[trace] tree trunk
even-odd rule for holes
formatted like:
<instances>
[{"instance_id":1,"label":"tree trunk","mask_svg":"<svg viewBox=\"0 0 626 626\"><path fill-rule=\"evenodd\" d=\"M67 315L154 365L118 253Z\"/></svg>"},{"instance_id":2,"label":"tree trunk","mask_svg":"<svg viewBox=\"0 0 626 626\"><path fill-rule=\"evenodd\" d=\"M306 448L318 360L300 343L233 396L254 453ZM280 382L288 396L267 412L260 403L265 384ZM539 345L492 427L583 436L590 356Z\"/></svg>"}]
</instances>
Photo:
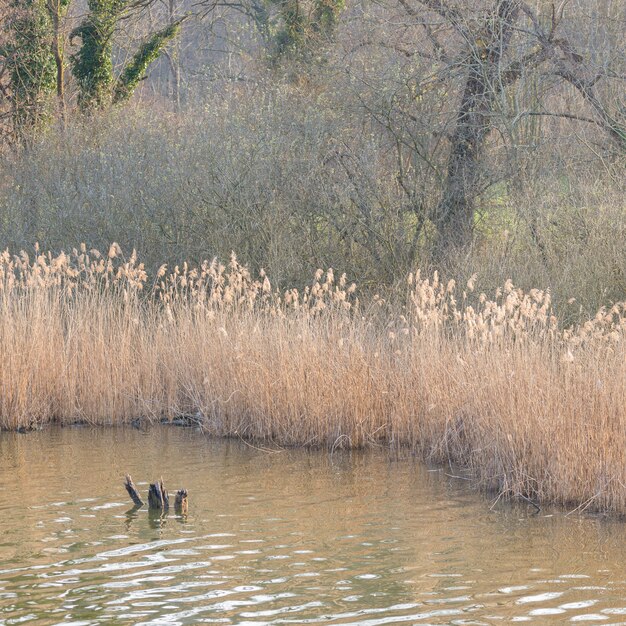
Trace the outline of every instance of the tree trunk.
<instances>
[{"instance_id":1,"label":"tree trunk","mask_svg":"<svg viewBox=\"0 0 626 626\"><path fill-rule=\"evenodd\" d=\"M471 242L475 207L475 199L480 189L481 173L480 164L484 142L489 130L488 120L482 111L487 112L491 107L492 96L485 89L484 82L472 67L468 77L461 107L458 114L455 131L452 137L447 169L447 174L441 199L436 209L435 218L438 238L437 247L442 251L462 248Z\"/></svg>"},{"instance_id":2,"label":"tree trunk","mask_svg":"<svg viewBox=\"0 0 626 626\"><path fill-rule=\"evenodd\" d=\"M165 489L161 478L158 482L149 485L148 501L150 510L159 510L166 513L169 509L169 498L168 493Z\"/></svg>"},{"instance_id":3,"label":"tree trunk","mask_svg":"<svg viewBox=\"0 0 626 626\"><path fill-rule=\"evenodd\" d=\"M450 144L446 176L443 192L435 213L434 219L437 230L436 258L441 261L452 251L465 248L471 241L473 228L476 199L481 190L483 181L481 163L485 140L493 126L494 105L502 89L498 76L502 59L508 47L513 31L513 27L520 10L520 2L516 0L496 1L492 12L485 21L484 31L470 43L467 59L468 73Z\"/></svg>"},{"instance_id":4,"label":"tree trunk","mask_svg":"<svg viewBox=\"0 0 626 626\"><path fill-rule=\"evenodd\" d=\"M65 67L64 63L62 39L60 31L60 26L62 11L60 0L49 0L48 5L53 27L53 33L52 52L55 60L56 68L56 91L60 116L64 119L65 111L64 82L64 71Z\"/></svg>"},{"instance_id":5,"label":"tree trunk","mask_svg":"<svg viewBox=\"0 0 626 626\"><path fill-rule=\"evenodd\" d=\"M172 44L172 50L166 55L170 66L172 87L171 94L176 113L180 111L180 59L179 40L177 37ZM168 9L168 16L170 25L176 24L176 0L169 0Z\"/></svg>"}]
</instances>

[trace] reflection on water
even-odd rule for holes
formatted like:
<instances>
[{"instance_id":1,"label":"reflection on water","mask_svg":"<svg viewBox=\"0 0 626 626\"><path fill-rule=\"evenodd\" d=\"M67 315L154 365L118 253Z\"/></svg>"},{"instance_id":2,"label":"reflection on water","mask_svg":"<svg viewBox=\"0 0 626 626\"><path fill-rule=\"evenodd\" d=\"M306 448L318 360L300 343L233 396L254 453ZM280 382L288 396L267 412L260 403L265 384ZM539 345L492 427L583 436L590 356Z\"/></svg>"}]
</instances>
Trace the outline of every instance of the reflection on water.
<instances>
[{"instance_id":1,"label":"reflection on water","mask_svg":"<svg viewBox=\"0 0 626 626\"><path fill-rule=\"evenodd\" d=\"M67 428L23 435L0 433L0 624L179 624L206 623L247 625L272 624L487 624L526 621L537 623L594 622L626 625L626 526L623 522L543 511L538 514L527 504L493 506L466 482L405 459L392 459L385 453L331 455L301 451L268 452L237 442L217 442L185 428L156 428L152 430ZM144 509L132 509L122 484L125 472L132 474L142 494L147 492L147 481L162 476L171 490L185 486L190 491L189 516L152 516Z\"/></svg>"}]
</instances>

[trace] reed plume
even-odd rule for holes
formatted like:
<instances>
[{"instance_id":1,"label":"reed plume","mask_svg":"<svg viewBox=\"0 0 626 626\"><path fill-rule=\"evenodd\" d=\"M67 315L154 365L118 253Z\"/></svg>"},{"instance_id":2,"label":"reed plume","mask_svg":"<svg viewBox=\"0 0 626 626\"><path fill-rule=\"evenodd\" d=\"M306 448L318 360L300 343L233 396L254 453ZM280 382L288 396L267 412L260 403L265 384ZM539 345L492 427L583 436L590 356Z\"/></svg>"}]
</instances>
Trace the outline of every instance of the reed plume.
<instances>
[{"instance_id":1,"label":"reed plume","mask_svg":"<svg viewBox=\"0 0 626 626\"><path fill-rule=\"evenodd\" d=\"M152 282L134 252L127 259L115 243L105 255L83 246L69 253L0 254L0 425L6 429L26 428L47 422L109 424L197 415L208 434L273 441L284 446L316 446L330 449L387 446L411 449L427 459L450 462L469 468L480 485L509 496L519 495L576 507L626 513L626 303L604 308L587 322L562 329L551 307L551 293L536 288L525 293L508 281L491 296L478 292L476 275L463 286L415 272L406 280L406 292L391 303L378 296L359 301L357 287L331 270L319 271L305 289L276 290L264 272L256 278L232 256L228 265L212 259L197 266L161 267Z\"/></svg>"}]
</instances>

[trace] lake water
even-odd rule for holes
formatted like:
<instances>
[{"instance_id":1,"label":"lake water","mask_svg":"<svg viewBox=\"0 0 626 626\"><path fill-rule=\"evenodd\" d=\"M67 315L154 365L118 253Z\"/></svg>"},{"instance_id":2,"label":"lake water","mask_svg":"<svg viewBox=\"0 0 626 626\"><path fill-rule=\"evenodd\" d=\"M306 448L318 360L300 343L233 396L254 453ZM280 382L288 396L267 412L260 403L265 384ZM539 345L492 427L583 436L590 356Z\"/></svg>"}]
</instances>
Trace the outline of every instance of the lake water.
<instances>
[{"instance_id":1,"label":"lake water","mask_svg":"<svg viewBox=\"0 0 626 626\"><path fill-rule=\"evenodd\" d=\"M468 481L446 475L454 472L381 452L329 454L322 452L266 450L235 441L214 441L191 429L159 426L148 431L73 427L25 434L0 433L0 624L301 624L347 624L373 626L388 624L463 624L599 622L605 624L626 624L626 523L556 510L536 512L525 503L504 504L476 492ZM170 491L185 486L190 492L189 516L150 517L146 510L130 511L130 501L122 485L124 473L129 472L145 495L148 481L162 476Z\"/></svg>"}]
</instances>

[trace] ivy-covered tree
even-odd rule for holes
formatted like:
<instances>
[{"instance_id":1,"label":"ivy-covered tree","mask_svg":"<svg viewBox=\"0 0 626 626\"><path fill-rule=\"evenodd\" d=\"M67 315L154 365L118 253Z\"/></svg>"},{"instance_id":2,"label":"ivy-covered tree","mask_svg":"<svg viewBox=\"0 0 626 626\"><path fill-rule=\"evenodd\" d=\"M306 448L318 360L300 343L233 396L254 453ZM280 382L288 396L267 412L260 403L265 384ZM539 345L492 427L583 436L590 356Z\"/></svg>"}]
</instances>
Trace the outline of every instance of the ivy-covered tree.
<instances>
[{"instance_id":1,"label":"ivy-covered tree","mask_svg":"<svg viewBox=\"0 0 626 626\"><path fill-rule=\"evenodd\" d=\"M70 44L77 38L81 38L81 45L78 51L71 56L72 71L79 87L79 105L84 109L104 106L108 102L113 80L112 47L113 34L126 4L126 0L88 0L89 13L85 19L70 35Z\"/></svg>"},{"instance_id":2,"label":"ivy-covered tree","mask_svg":"<svg viewBox=\"0 0 626 626\"><path fill-rule=\"evenodd\" d=\"M180 22L175 22L152 35L148 40L143 43L133 57L124 68L116 83L113 93L113 102L114 104L124 101L131 97L138 84L143 79L150 64L158 58L168 42L172 40L176 36L180 29Z\"/></svg>"},{"instance_id":3,"label":"ivy-covered tree","mask_svg":"<svg viewBox=\"0 0 626 626\"><path fill-rule=\"evenodd\" d=\"M311 28L313 32L323 35L328 36L332 35L337 25L341 11L345 8L345 0L316 0L314 4L311 23Z\"/></svg>"},{"instance_id":4,"label":"ivy-covered tree","mask_svg":"<svg viewBox=\"0 0 626 626\"><path fill-rule=\"evenodd\" d=\"M317 48L324 40L331 38L337 24L339 16L345 5L345 0L314 0L310 3L303 0L269 0L277 9L277 13L269 30L272 36L272 55L274 59L286 56L297 56L306 55Z\"/></svg>"},{"instance_id":5,"label":"ivy-covered tree","mask_svg":"<svg viewBox=\"0 0 626 626\"><path fill-rule=\"evenodd\" d=\"M52 51L53 33L50 15L47 8L47 0L24 0L14 2L12 18L9 22L10 42L2 52L9 60L10 71L9 90L12 103L14 131L17 136L25 136L51 115L56 73L54 57Z\"/></svg>"},{"instance_id":6,"label":"ivy-covered tree","mask_svg":"<svg viewBox=\"0 0 626 626\"><path fill-rule=\"evenodd\" d=\"M77 38L81 38L81 47L71 58L73 74L79 86L79 106L84 110L99 108L128 99L144 75L148 67L160 54L166 45L179 32L180 22L169 25L163 29L152 34L142 45L122 71L120 76L116 81L113 71L113 35L129 4L129 0L88 0L89 13L81 25L70 34L70 43Z\"/></svg>"},{"instance_id":7,"label":"ivy-covered tree","mask_svg":"<svg viewBox=\"0 0 626 626\"><path fill-rule=\"evenodd\" d=\"M345 6L345 0L245 0L235 7L244 13L251 21L264 42L268 56L273 64L285 58L310 58L310 53L319 49L320 45L332 37L340 15ZM208 5L213 0L201 0L201 4Z\"/></svg>"},{"instance_id":8,"label":"ivy-covered tree","mask_svg":"<svg viewBox=\"0 0 626 626\"><path fill-rule=\"evenodd\" d=\"M64 35L62 31L62 23L67 14L70 2L70 0L47 0L47 8L50 19L52 30L52 53L56 67L56 90L58 105L62 115L64 114L65 104L65 98L64 94L65 80Z\"/></svg>"},{"instance_id":9,"label":"ivy-covered tree","mask_svg":"<svg viewBox=\"0 0 626 626\"><path fill-rule=\"evenodd\" d=\"M305 39L307 27L307 21L302 4L300 0L277 0L275 3L278 9L279 18L275 27L273 40L274 48L273 52L277 56L282 56L287 54L296 52L303 47Z\"/></svg>"}]
</instances>

